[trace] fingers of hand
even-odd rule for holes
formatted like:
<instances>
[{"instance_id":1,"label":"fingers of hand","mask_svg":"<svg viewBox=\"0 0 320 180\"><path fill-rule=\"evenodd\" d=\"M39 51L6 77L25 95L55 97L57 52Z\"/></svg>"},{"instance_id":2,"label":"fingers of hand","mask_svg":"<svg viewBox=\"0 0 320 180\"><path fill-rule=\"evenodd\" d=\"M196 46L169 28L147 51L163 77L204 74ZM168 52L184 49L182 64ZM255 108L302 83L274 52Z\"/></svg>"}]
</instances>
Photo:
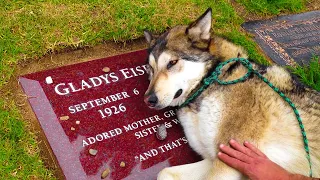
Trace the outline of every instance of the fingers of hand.
<instances>
[{"instance_id":1,"label":"fingers of hand","mask_svg":"<svg viewBox=\"0 0 320 180\"><path fill-rule=\"evenodd\" d=\"M255 152L240 144L236 141L232 139L231 139L229 143L230 143L230 144L234 149L239 151L247 155L248 156L253 157L257 157L257 154Z\"/></svg>"},{"instance_id":2,"label":"fingers of hand","mask_svg":"<svg viewBox=\"0 0 320 180\"><path fill-rule=\"evenodd\" d=\"M219 152L218 154L218 158L225 163L231 167L238 170L243 173L245 173L246 167L249 165L235 158L231 157L226 154L222 152Z\"/></svg>"},{"instance_id":3,"label":"fingers of hand","mask_svg":"<svg viewBox=\"0 0 320 180\"><path fill-rule=\"evenodd\" d=\"M218 147L220 147L221 151L230 156L235 158L239 160L247 163L251 163L252 161L252 157L250 157L247 155L239 151L235 150L228 146L226 146L222 144Z\"/></svg>"},{"instance_id":4,"label":"fingers of hand","mask_svg":"<svg viewBox=\"0 0 320 180\"><path fill-rule=\"evenodd\" d=\"M259 156L267 158L267 156L252 144L246 141L244 142L244 146L245 146L249 149L251 150Z\"/></svg>"}]
</instances>

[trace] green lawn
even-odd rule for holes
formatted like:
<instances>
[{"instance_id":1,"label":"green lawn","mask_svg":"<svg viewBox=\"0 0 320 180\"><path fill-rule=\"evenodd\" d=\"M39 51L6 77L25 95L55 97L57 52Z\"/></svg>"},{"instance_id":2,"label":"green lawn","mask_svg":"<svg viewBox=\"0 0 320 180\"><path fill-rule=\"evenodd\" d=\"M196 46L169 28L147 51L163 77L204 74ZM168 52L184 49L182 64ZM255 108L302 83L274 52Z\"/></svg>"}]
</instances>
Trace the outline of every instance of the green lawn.
<instances>
[{"instance_id":1,"label":"green lawn","mask_svg":"<svg viewBox=\"0 0 320 180\"><path fill-rule=\"evenodd\" d=\"M271 15L269 14L275 15L279 14L281 12L298 12L302 11L305 7L306 0L305 1L301 0L237 0L235 1L245 6L248 10L248 11L264 15Z\"/></svg>"},{"instance_id":2,"label":"green lawn","mask_svg":"<svg viewBox=\"0 0 320 180\"><path fill-rule=\"evenodd\" d=\"M71 0L67 1L57 0L29 0L25 1L15 0L0 0L0 91L14 74L19 62L29 59L33 60L41 57L45 54L58 51L65 48L76 48L88 45L92 46L107 41L123 41L142 37L142 29L148 29L157 33L163 32L166 28L179 24L185 24L191 22L209 7L213 8L213 32L227 37L232 41L245 47L248 51L251 58L263 64L267 64L266 59L258 53L257 46L250 37L240 30L240 24L244 22L243 18L238 16L228 0L175 0L171 1L159 0L155 1L149 0L120 0L116 1L96 0ZM8 100L5 96L14 92L8 90L0 96L0 177L6 179L47 179L54 178L51 171L45 168L39 156L39 151L35 136L27 127L28 123L24 123L15 102ZM281 12L296 12L304 10L304 0L236 0L248 10L261 16L273 14L275 15ZM302 67L295 72L302 76L306 83L314 87L319 87L319 76L314 76L318 80L310 79L310 70Z\"/></svg>"},{"instance_id":3,"label":"green lawn","mask_svg":"<svg viewBox=\"0 0 320 180\"><path fill-rule=\"evenodd\" d=\"M43 162L39 156L39 150L37 144L35 140L35 135L30 132L26 127L26 123L22 121L17 108L14 104L14 102L7 102L0 100L0 155L0 179L39 179L37 178L46 179L53 179L52 173L43 166Z\"/></svg>"}]
</instances>

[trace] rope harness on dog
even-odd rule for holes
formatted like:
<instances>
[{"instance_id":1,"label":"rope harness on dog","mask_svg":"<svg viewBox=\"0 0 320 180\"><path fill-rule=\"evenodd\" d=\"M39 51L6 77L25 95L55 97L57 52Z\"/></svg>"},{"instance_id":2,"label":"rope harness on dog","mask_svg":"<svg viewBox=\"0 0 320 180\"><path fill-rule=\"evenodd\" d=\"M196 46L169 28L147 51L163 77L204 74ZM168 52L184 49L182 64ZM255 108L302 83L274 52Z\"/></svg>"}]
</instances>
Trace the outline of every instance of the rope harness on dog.
<instances>
[{"instance_id":1,"label":"rope harness on dog","mask_svg":"<svg viewBox=\"0 0 320 180\"><path fill-rule=\"evenodd\" d=\"M249 78L249 77L252 73L256 75L263 81L267 84L285 100L290 106L293 110L298 121L301 131L304 143L304 148L306 152L306 156L308 161L310 170L309 175L311 178L312 176L312 171L310 153L308 142L308 141L302 120L298 111L296 107L292 101L283 93L269 81L264 77L257 71L253 69L252 65L247 59L243 58L232 58L227 61L220 63L217 67L212 73L209 77L203 79L203 83L201 87L188 98L183 104L179 106L179 109L186 106L187 105L192 101L198 97L207 87L215 82L216 82L221 85L226 85L235 84L239 82L243 82ZM238 79L229 81L221 81L218 77L221 73L221 69L227 64L232 62L239 62L248 69L248 72L242 77Z\"/></svg>"}]
</instances>

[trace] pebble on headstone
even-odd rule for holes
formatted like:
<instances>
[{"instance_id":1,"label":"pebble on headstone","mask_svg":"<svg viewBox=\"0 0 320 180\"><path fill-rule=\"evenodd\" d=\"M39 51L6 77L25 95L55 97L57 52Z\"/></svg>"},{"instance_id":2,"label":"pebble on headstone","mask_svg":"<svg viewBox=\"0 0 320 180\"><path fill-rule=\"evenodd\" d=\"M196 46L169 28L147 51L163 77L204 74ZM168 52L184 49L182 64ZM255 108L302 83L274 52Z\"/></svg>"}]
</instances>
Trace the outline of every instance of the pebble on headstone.
<instances>
[{"instance_id":1,"label":"pebble on headstone","mask_svg":"<svg viewBox=\"0 0 320 180\"><path fill-rule=\"evenodd\" d=\"M52 84L53 82L53 80L51 76L48 76L48 78L47 76L45 80L47 84Z\"/></svg>"},{"instance_id":2,"label":"pebble on headstone","mask_svg":"<svg viewBox=\"0 0 320 180\"><path fill-rule=\"evenodd\" d=\"M165 126L166 125L162 124L158 126L156 134L157 139L162 140L166 139L167 135L167 131Z\"/></svg>"},{"instance_id":3,"label":"pebble on headstone","mask_svg":"<svg viewBox=\"0 0 320 180\"><path fill-rule=\"evenodd\" d=\"M71 127L71 130L74 131L76 129L73 127Z\"/></svg>"},{"instance_id":4,"label":"pebble on headstone","mask_svg":"<svg viewBox=\"0 0 320 180\"><path fill-rule=\"evenodd\" d=\"M120 167L125 167L126 163L125 165L125 162L122 161L120 164Z\"/></svg>"},{"instance_id":5,"label":"pebble on headstone","mask_svg":"<svg viewBox=\"0 0 320 180\"><path fill-rule=\"evenodd\" d=\"M105 71L106 73L110 71L110 68L109 67L105 67L102 69L104 73Z\"/></svg>"},{"instance_id":6,"label":"pebble on headstone","mask_svg":"<svg viewBox=\"0 0 320 180\"><path fill-rule=\"evenodd\" d=\"M94 157L96 155L98 151L94 149L89 149L89 154L93 155Z\"/></svg>"},{"instance_id":7,"label":"pebble on headstone","mask_svg":"<svg viewBox=\"0 0 320 180\"><path fill-rule=\"evenodd\" d=\"M60 120L63 120L64 121L69 119L69 116L62 116L61 115Z\"/></svg>"},{"instance_id":8,"label":"pebble on headstone","mask_svg":"<svg viewBox=\"0 0 320 180\"><path fill-rule=\"evenodd\" d=\"M110 173L110 169L108 168L107 168L102 172L101 177L101 179L103 179L107 177Z\"/></svg>"},{"instance_id":9,"label":"pebble on headstone","mask_svg":"<svg viewBox=\"0 0 320 180\"><path fill-rule=\"evenodd\" d=\"M80 121L76 121L76 124L79 125L80 123Z\"/></svg>"}]
</instances>

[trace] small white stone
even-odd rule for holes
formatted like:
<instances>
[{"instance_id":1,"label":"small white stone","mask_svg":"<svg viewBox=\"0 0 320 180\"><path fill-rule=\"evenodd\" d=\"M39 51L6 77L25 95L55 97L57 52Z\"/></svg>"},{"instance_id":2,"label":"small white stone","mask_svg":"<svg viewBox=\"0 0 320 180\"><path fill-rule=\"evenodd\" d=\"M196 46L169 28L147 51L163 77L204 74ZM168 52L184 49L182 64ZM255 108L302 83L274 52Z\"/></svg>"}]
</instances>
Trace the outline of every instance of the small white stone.
<instances>
[{"instance_id":1,"label":"small white stone","mask_svg":"<svg viewBox=\"0 0 320 180\"><path fill-rule=\"evenodd\" d=\"M79 125L80 123L80 121L76 121L76 124Z\"/></svg>"},{"instance_id":2,"label":"small white stone","mask_svg":"<svg viewBox=\"0 0 320 180\"><path fill-rule=\"evenodd\" d=\"M109 67L104 67L102 70L102 71L107 73L108 71L109 73L110 69Z\"/></svg>"},{"instance_id":3,"label":"small white stone","mask_svg":"<svg viewBox=\"0 0 320 180\"><path fill-rule=\"evenodd\" d=\"M48 78L47 76L45 80L47 84L52 84L53 82L53 80L51 76L48 76Z\"/></svg>"},{"instance_id":4,"label":"small white stone","mask_svg":"<svg viewBox=\"0 0 320 180\"><path fill-rule=\"evenodd\" d=\"M102 172L101 177L101 179L105 179L110 173L110 169L108 168L107 168Z\"/></svg>"},{"instance_id":5,"label":"small white stone","mask_svg":"<svg viewBox=\"0 0 320 180\"><path fill-rule=\"evenodd\" d=\"M74 131L76 129L73 127L71 127L71 130Z\"/></svg>"},{"instance_id":6,"label":"small white stone","mask_svg":"<svg viewBox=\"0 0 320 180\"><path fill-rule=\"evenodd\" d=\"M61 115L60 120L65 121L69 119L69 116L62 116Z\"/></svg>"},{"instance_id":7,"label":"small white stone","mask_svg":"<svg viewBox=\"0 0 320 180\"><path fill-rule=\"evenodd\" d=\"M120 164L120 167L125 167L126 166L125 162L122 161Z\"/></svg>"},{"instance_id":8,"label":"small white stone","mask_svg":"<svg viewBox=\"0 0 320 180\"><path fill-rule=\"evenodd\" d=\"M89 154L93 155L94 157L96 155L98 151L94 149L89 149Z\"/></svg>"}]
</instances>

